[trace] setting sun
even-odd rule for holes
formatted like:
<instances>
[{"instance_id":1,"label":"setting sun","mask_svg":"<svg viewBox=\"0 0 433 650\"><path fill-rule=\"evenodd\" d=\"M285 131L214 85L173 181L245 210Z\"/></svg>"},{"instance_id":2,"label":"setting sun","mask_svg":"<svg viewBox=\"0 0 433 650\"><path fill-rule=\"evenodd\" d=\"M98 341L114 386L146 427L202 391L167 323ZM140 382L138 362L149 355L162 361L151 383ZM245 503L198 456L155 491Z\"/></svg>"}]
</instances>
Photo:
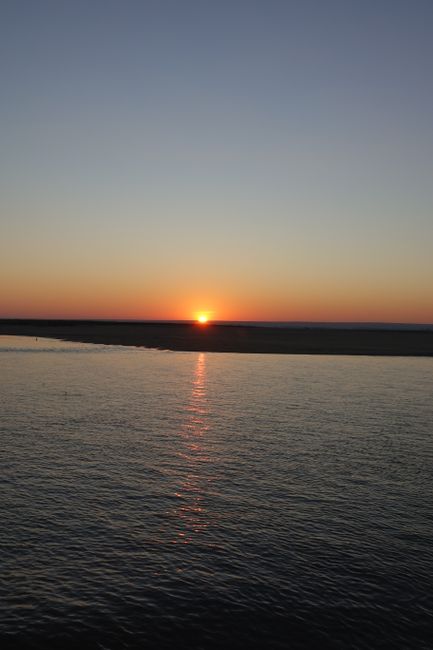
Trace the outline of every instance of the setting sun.
<instances>
[{"instance_id":1,"label":"setting sun","mask_svg":"<svg viewBox=\"0 0 433 650\"><path fill-rule=\"evenodd\" d=\"M203 314L200 314L197 319L197 321L201 324L206 324L208 322L208 318L207 315Z\"/></svg>"}]
</instances>

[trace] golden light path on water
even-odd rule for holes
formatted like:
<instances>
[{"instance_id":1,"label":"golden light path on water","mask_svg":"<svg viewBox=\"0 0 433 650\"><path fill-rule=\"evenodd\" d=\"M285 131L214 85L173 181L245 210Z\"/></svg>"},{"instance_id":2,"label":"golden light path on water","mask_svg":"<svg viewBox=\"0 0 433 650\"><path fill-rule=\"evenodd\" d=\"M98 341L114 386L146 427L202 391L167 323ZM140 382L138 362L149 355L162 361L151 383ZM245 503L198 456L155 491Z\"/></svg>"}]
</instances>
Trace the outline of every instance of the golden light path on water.
<instances>
[{"instance_id":1,"label":"golden light path on water","mask_svg":"<svg viewBox=\"0 0 433 650\"><path fill-rule=\"evenodd\" d=\"M190 397L185 409L186 413L186 419L180 430L183 445L179 453L184 472L178 490L175 495L179 500L179 504L175 509L177 524L176 528L177 532L175 542L186 544L191 543L197 535L204 532L210 526L204 503L204 491L207 487L209 479L207 472L203 472L203 465L211 460L206 448L205 440L209 427L209 412L206 382L206 353L199 353L197 359L192 380L192 387Z\"/></svg>"}]
</instances>

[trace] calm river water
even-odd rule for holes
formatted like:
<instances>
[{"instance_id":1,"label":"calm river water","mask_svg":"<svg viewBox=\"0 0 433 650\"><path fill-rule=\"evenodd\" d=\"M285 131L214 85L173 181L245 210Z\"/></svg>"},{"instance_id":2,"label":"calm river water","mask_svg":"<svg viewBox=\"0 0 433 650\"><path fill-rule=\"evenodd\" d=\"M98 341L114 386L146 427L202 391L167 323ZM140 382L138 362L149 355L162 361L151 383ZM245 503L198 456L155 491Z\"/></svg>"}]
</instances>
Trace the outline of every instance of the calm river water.
<instances>
[{"instance_id":1,"label":"calm river water","mask_svg":"<svg viewBox=\"0 0 433 650\"><path fill-rule=\"evenodd\" d=\"M0 577L0 641L3 648L169 648L366 648L432 648L433 639L433 359L183 353L79 344L14 337L0 337L0 434L1 438L0 511L1 572Z\"/></svg>"}]
</instances>

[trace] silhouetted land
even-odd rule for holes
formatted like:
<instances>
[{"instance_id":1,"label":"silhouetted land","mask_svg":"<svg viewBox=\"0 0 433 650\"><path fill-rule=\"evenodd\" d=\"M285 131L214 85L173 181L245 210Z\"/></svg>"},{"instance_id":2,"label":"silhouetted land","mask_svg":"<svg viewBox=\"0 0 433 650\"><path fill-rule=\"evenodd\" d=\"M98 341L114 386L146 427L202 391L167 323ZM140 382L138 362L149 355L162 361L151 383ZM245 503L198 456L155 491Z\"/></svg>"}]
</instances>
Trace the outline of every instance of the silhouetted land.
<instances>
[{"instance_id":1,"label":"silhouetted land","mask_svg":"<svg viewBox=\"0 0 433 650\"><path fill-rule=\"evenodd\" d=\"M433 356L433 331L384 329L333 329L310 327L296 327L280 328L261 326L210 324L204 327L194 324L61 320L24 320L0 319L0 334L34 336L92 343L135 346L184 351L234 352L247 353L375 355L398 356Z\"/></svg>"}]
</instances>

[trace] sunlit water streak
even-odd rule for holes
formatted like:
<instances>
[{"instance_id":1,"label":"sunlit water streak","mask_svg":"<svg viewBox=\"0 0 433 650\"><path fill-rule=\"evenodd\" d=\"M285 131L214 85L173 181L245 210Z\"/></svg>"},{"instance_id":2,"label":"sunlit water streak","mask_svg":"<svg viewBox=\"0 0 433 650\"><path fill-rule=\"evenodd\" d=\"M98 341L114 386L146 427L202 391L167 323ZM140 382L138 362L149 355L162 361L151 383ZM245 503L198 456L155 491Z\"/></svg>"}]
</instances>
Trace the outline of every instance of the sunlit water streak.
<instances>
[{"instance_id":1,"label":"sunlit water streak","mask_svg":"<svg viewBox=\"0 0 433 650\"><path fill-rule=\"evenodd\" d=\"M431 648L433 603L431 593L433 558L431 502L433 496L432 381L433 359L268 356L162 352L0 336L1 529L0 638L3 647L73 648L82 643L97 648L230 648Z\"/></svg>"}]
</instances>

